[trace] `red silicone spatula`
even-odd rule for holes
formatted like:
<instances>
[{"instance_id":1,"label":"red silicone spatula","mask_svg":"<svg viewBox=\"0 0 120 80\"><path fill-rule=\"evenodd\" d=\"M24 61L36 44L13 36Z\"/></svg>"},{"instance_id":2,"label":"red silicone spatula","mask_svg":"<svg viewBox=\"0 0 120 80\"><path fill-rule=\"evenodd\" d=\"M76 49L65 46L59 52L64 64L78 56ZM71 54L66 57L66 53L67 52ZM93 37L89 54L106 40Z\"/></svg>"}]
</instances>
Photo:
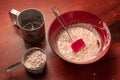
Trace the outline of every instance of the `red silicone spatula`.
<instances>
[{"instance_id":1,"label":"red silicone spatula","mask_svg":"<svg viewBox=\"0 0 120 80\"><path fill-rule=\"evenodd\" d=\"M71 47L72 49L75 53L79 51L83 48L85 47L85 42L81 39L80 39L76 40L76 41L72 43Z\"/></svg>"},{"instance_id":2,"label":"red silicone spatula","mask_svg":"<svg viewBox=\"0 0 120 80\"><path fill-rule=\"evenodd\" d=\"M56 6L54 6L53 5L52 10L58 21L66 32L67 32L68 35L72 42L72 38L70 34L68 28L67 30L66 24L62 21L64 20L59 17L60 15L60 13Z\"/></svg>"}]
</instances>

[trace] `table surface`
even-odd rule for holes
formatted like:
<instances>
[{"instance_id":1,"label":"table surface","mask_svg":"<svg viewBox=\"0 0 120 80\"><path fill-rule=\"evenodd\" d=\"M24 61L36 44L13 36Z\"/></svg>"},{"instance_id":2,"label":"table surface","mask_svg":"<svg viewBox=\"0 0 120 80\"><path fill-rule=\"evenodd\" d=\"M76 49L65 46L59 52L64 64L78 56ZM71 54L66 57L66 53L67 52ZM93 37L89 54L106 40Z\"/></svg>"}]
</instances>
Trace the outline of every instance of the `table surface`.
<instances>
[{"instance_id":1,"label":"table surface","mask_svg":"<svg viewBox=\"0 0 120 80\"><path fill-rule=\"evenodd\" d=\"M120 0L93 0L95 1L89 0L0 0L0 80L120 80L120 30L120 8L119 3L120 5ZM74 10L78 10L87 11L92 13L100 17L106 22L110 29L112 37L112 41L111 46L109 50L105 56L100 60L94 63L86 65L77 65L68 63L64 61L54 54L50 48L48 43L47 40L47 33L50 26L55 17L51 10L51 5L56 5L62 13L63 13ZM14 27L9 17L8 11L12 9L12 8L16 9L19 11L21 11L28 8L36 8L40 10L44 13L45 17L45 18L46 40L42 42L39 44L34 45L30 45L24 42L24 40L20 37L18 29ZM40 47L46 50L48 59L47 62L47 66L44 73L40 75L34 76L36 75L31 75L26 72L23 66L20 67L10 72L5 71L7 67L19 61L20 61L21 57L26 49L34 46Z\"/></svg>"}]
</instances>

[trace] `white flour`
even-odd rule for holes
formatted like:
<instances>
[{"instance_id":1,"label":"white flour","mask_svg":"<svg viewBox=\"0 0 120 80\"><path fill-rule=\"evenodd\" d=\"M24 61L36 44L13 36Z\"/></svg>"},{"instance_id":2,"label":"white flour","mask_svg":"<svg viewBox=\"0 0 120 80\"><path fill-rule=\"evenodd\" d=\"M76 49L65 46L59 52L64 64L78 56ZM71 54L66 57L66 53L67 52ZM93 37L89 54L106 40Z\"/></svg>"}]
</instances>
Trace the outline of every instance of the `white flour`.
<instances>
[{"instance_id":1,"label":"white flour","mask_svg":"<svg viewBox=\"0 0 120 80\"><path fill-rule=\"evenodd\" d=\"M45 63L46 59L46 58L45 54L40 51L36 51L34 52L29 55L28 54L25 60L25 63L24 63L27 68L31 69L35 69L35 70L39 69L42 65L43 64Z\"/></svg>"},{"instance_id":2,"label":"white flour","mask_svg":"<svg viewBox=\"0 0 120 80\"><path fill-rule=\"evenodd\" d=\"M58 36L57 39L57 44L59 52L64 58L72 62L77 63L88 61L96 57L98 53L98 52L100 49L101 43L100 38L98 34L94 28L93 28L91 24L83 23L76 23L78 24L74 24L70 25L70 28L68 28L70 32L72 37L72 41L70 41L70 39L67 33L68 32L62 31L61 32ZM79 39L83 39L83 42L84 40L86 46L83 49L76 53L74 53L71 47L71 44L75 41Z\"/></svg>"}]
</instances>

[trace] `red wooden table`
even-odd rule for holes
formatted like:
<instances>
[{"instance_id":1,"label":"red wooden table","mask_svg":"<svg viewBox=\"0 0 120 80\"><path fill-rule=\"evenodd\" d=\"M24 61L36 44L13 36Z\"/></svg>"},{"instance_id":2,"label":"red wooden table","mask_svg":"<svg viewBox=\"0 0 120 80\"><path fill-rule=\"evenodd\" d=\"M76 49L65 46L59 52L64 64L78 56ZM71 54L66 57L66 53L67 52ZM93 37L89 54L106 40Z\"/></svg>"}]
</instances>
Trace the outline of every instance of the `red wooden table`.
<instances>
[{"instance_id":1,"label":"red wooden table","mask_svg":"<svg viewBox=\"0 0 120 80\"><path fill-rule=\"evenodd\" d=\"M120 0L70 0L0 0L0 80L120 80L120 5ZM40 10L44 13L45 17L46 39L47 37L48 30L52 22L55 18L54 14L52 13L51 8L52 5L56 5L62 13L69 11L76 10L82 10L90 12L102 18L108 25L110 29L112 37L112 40L111 47L108 52L107 55L100 60L94 63L86 65L76 65L68 63L64 61L55 55L51 50L47 41L41 42L41 44L34 45L30 45L24 42L24 40L20 37L18 29L14 27L9 17L8 12L9 10L13 8L18 10L21 11L27 8L36 8ZM27 48L32 47L32 46L36 46L41 47L46 50L48 59L47 62L47 66L45 70L45 73L41 75L36 75L38 76L28 74L22 66L10 72L5 71L7 67L19 61L20 61L22 55Z\"/></svg>"}]
</instances>

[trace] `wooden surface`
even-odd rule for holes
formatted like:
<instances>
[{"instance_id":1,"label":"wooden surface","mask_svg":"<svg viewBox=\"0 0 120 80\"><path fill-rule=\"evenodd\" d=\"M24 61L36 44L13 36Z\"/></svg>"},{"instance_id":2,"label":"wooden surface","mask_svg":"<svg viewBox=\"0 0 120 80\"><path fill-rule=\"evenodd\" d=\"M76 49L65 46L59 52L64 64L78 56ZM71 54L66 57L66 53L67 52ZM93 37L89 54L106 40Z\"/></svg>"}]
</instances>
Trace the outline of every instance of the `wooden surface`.
<instances>
[{"instance_id":1,"label":"wooden surface","mask_svg":"<svg viewBox=\"0 0 120 80\"><path fill-rule=\"evenodd\" d=\"M120 0L0 0L0 80L120 80L120 5ZM76 65L68 63L64 61L55 55L54 54L51 50L47 42L47 40L36 45L30 45L24 42L22 38L20 37L19 30L13 26L13 25L9 17L8 12L10 10L13 8L18 10L21 11L28 8L36 8L40 10L44 13L45 19L46 37L47 39L47 32L50 26L50 25L55 18L51 10L51 5L56 5L62 13L69 11L76 10L82 10L90 12L102 18L108 25L111 31L112 39L111 47L108 52L107 55L97 62L92 64L86 65ZM47 62L47 66L45 70L44 74L35 76L28 74L25 70L23 66L20 67L8 73L5 71L8 66L15 63L20 60L22 55L27 48L31 47L33 46L37 46L42 48L46 50L48 59Z\"/></svg>"}]
</instances>

